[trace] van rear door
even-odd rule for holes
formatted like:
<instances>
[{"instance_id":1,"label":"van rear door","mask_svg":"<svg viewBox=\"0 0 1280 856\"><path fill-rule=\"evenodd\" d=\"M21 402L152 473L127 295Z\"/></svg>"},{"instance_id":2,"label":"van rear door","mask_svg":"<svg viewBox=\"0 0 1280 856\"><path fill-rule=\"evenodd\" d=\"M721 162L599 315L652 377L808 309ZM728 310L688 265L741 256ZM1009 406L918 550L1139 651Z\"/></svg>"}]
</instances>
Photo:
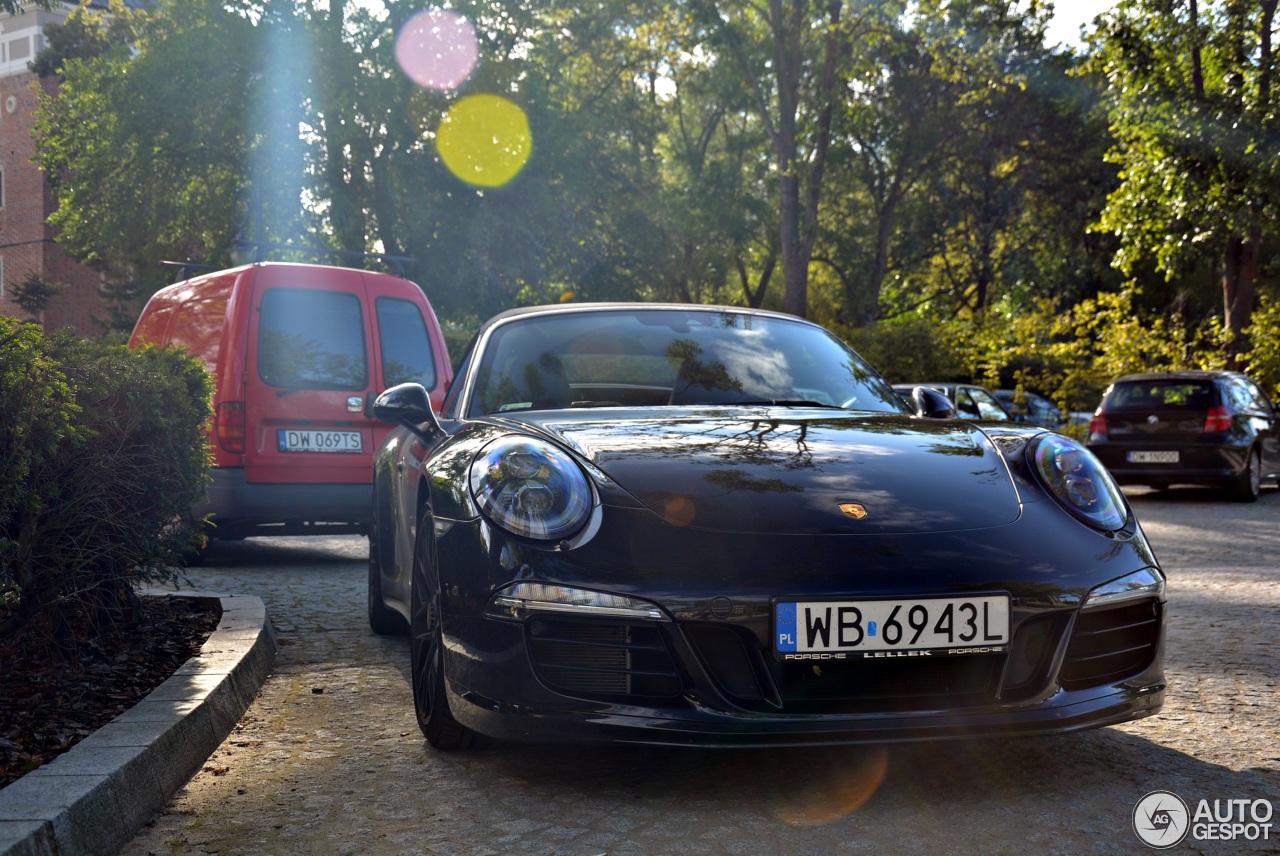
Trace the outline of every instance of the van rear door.
<instances>
[{"instance_id":1,"label":"van rear door","mask_svg":"<svg viewBox=\"0 0 1280 856\"><path fill-rule=\"evenodd\" d=\"M251 483L369 484L373 452L384 430L365 414L365 403L377 382L373 353L374 329L364 275L352 269L268 264L256 269L248 343L245 413L246 442L245 481Z\"/></svg>"}]
</instances>

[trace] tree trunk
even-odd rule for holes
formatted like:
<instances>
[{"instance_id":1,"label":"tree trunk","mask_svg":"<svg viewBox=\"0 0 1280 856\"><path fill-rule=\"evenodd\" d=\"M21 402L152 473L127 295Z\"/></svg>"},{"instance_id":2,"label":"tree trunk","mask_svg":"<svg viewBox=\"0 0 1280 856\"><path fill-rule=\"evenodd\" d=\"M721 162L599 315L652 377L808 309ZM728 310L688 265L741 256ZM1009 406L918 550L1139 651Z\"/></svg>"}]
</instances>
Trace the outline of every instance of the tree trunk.
<instances>
[{"instance_id":1,"label":"tree trunk","mask_svg":"<svg viewBox=\"0 0 1280 856\"><path fill-rule=\"evenodd\" d=\"M1232 334L1225 350L1231 368L1240 368L1243 356L1249 349L1245 332L1250 325L1255 297L1259 255L1260 231L1254 228L1247 237L1234 235L1228 239L1223 268L1224 317L1226 329Z\"/></svg>"},{"instance_id":2,"label":"tree trunk","mask_svg":"<svg viewBox=\"0 0 1280 856\"><path fill-rule=\"evenodd\" d=\"M781 239L784 285L784 310L788 313L803 318L807 313L808 260L800 234L799 180L793 173L782 177L780 184L780 211Z\"/></svg>"}]
</instances>

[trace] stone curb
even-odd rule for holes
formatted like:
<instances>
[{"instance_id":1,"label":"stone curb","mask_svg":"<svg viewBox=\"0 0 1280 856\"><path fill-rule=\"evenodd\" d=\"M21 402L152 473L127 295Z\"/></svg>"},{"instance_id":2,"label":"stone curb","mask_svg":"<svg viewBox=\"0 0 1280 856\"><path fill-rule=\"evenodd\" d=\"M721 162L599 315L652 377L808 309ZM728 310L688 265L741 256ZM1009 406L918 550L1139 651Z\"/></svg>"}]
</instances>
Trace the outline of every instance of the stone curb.
<instances>
[{"instance_id":1,"label":"stone curb","mask_svg":"<svg viewBox=\"0 0 1280 856\"><path fill-rule=\"evenodd\" d=\"M261 598L164 591L142 593L219 599L222 607L222 620L198 653L140 702L54 760L0 791L0 856L101 856L118 852L201 767L230 732L256 696L273 666L277 648L274 633Z\"/></svg>"}]
</instances>

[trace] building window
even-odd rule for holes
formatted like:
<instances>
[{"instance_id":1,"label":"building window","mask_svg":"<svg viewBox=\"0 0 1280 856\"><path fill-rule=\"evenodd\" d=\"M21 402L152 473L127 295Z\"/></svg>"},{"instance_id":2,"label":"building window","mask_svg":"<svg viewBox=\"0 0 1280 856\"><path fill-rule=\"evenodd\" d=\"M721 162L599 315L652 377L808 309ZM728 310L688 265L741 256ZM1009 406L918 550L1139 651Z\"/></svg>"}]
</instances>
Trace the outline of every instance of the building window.
<instances>
[{"instance_id":1,"label":"building window","mask_svg":"<svg viewBox=\"0 0 1280 856\"><path fill-rule=\"evenodd\" d=\"M0 298L4 298L6 295L6 283L4 269L4 260L3 256L0 256Z\"/></svg>"},{"instance_id":2,"label":"building window","mask_svg":"<svg viewBox=\"0 0 1280 856\"><path fill-rule=\"evenodd\" d=\"M3 168L0 166L0 209L5 208L5 174Z\"/></svg>"}]
</instances>

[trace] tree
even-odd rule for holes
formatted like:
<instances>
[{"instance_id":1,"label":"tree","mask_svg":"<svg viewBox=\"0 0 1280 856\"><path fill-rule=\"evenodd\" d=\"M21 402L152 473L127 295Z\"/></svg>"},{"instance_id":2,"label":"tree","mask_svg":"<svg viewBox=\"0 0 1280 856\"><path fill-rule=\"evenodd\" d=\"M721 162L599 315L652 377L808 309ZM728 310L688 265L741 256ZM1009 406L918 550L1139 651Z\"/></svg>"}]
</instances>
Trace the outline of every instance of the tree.
<instances>
[{"instance_id":1,"label":"tree","mask_svg":"<svg viewBox=\"0 0 1280 856\"><path fill-rule=\"evenodd\" d=\"M66 284L39 273L30 272L23 280L12 287L12 300L36 320L43 321L43 314L50 301L67 288Z\"/></svg>"},{"instance_id":2,"label":"tree","mask_svg":"<svg viewBox=\"0 0 1280 856\"><path fill-rule=\"evenodd\" d=\"M1100 284L1086 232L1112 169L1101 162L1106 126L1090 120L1089 80L1071 78L1072 58L1050 52L1043 44L1045 9L997 0L930 2L914 4L909 15L891 5L882 6L883 18L855 52L847 92L836 122L828 192L818 256L841 281L839 321L857 325L931 305L942 315L982 312L996 300L1015 292L1032 295L1064 289L1087 296Z\"/></svg>"},{"instance_id":3,"label":"tree","mask_svg":"<svg viewBox=\"0 0 1280 856\"><path fill-rule=\"evenodd\" d=\"M715 44L736 60L771 146L778 183L778 213L785 311L804 318L808 312L809 267L818 233L818 220L839 86L853 28L843 17L843 0L699 0L693 5L700 19L715 37Z\"/></svg>"},{"instance_id":4,"label":"tree","mask_svg":"<svg viewBox=\"0 0 1280 856\"><path fill-rule=\"evenodd\" d=\"M1228 353L1235 361L1248 349L1244 333L1249 326L1265 245L1277 237L1277 217L1280 213L1280 104L1276 92L1276 0L1123 0L1090 40L1095 50L1089 66L1108 80L1107 106L1117 142L1110 156L1121 168L1121 184L1109 199L1098 226L1117 235L1122 243L1116 264L1131 272L1143 257L1155 258L1158 269L1171 276L1214 258L1220 270Z\"/></svg>"},{"instance_id":5,"label":"tree","mask_svg":"<svg viewBox=\"0 0 1280 856\"><path fill-rule=\"evenodd\" d=\"M66 57L53 65L59 84L43 94L37 119L35 159L48 179L57 206L49 222L59 229L59 243L75 258L124 279L160 276L162 259L225 261L233 230L235 201L246 182L245 156L254 144L267 145L274 141L250 139L245 106L258 55L256 33L249 21L215 0L159 4L155 11L133 13L130 38L115 38L86 57ZM103 14L83 7L75 12L87 23L108 27Z\"/></svg>"},{"instance_id":6,"label":"tree","mask_svg":"<svg viewBox=\"0 0 1280 856\"><path fill-rule=\"evenodd\" d=\"M60 5L59 0L28 0L0 0L0 11L12 14L19 14L29 5L48 10L55 8Z\"/></svg>"}]
</instances>

